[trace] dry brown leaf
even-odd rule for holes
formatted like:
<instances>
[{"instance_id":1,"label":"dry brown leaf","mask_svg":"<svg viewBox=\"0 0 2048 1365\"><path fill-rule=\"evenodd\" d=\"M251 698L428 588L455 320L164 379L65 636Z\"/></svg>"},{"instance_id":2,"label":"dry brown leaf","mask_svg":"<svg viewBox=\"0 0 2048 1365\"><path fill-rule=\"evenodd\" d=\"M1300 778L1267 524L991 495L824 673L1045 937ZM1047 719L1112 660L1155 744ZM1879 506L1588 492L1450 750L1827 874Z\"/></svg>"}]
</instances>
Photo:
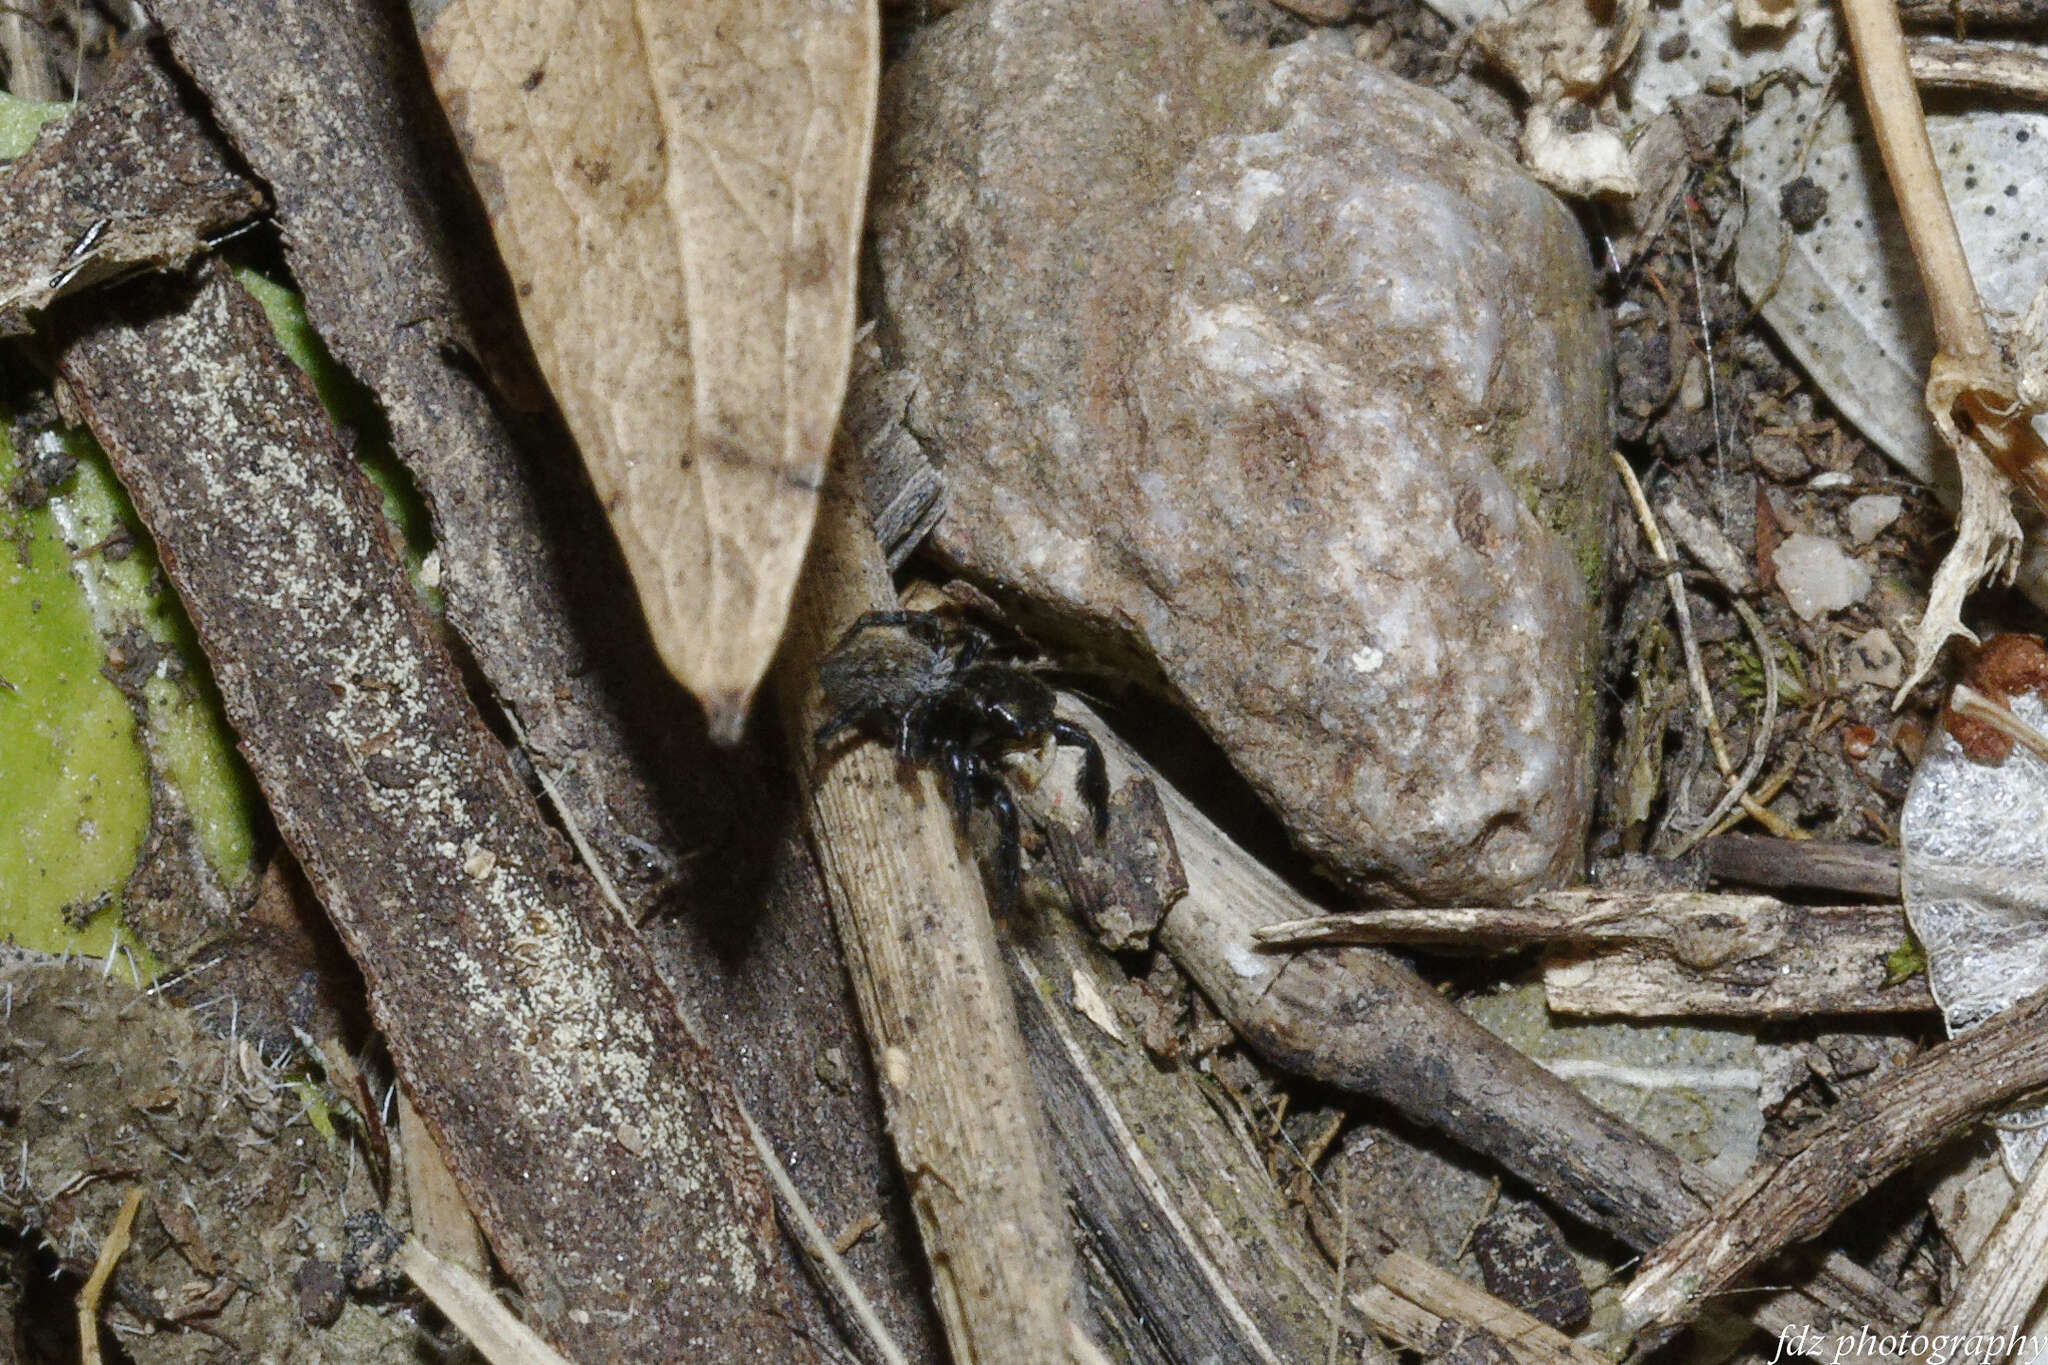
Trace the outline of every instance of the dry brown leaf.
<instances>
[{"instance_id":1,"label":"dry brown leaf","mask_svg":"<svg viewBox=\"0 0 2048 1365\"><path fill-rule=\"evenodd\" d=\"M642 6L618 0L453 0L422 33L439 95L461 139L517 292L528 333L611 519L663 660L703 704L715 735L734 737L777 643L814 519L816 494L845 385L853 327L853 282L876 99L878 44L875 0L798 0L769 8L733 0Z\"/></svg>"}]
</instances>

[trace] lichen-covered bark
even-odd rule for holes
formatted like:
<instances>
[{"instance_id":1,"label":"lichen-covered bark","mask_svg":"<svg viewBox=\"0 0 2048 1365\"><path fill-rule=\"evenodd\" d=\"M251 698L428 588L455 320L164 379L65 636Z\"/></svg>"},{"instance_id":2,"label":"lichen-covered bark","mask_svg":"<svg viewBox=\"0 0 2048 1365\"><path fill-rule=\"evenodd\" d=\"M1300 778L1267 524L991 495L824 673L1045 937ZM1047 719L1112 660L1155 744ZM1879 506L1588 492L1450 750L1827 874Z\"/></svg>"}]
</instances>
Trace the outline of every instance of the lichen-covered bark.
<instances>
[{"instance_id":1,"label":"lichen-covered bark","mask_svg":"<svg viewBox=\"0 0 2048 1365\"><path fill-rule=\"evenodd\" d=\"M92 315L66 319L62 371L153 533L213 663L228 712L285 837L371 984L372 1006L416 1106L435 1130L487 1233L551 1338L576 1356L628 1360L803 1360L813 1353L795 1334L767 1195L733 1098L702 1047L685 1030L645 950L571 861L475 710L405 577L371 491L253 302L215 266L194 285L155 283L123 290Z\"/></svg>"}]
</instances>

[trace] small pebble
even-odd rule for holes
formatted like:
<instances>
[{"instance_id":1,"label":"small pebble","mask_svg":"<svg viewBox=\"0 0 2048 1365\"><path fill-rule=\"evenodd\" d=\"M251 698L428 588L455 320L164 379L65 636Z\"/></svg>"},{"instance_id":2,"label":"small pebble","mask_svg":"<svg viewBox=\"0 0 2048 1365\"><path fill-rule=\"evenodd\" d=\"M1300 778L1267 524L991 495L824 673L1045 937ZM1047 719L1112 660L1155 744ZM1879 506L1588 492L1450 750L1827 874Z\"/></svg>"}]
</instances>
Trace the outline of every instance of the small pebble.
<instances>
[{"instance_id":1,"label":"small pebble","mask_svg":"<svg viewBox=\"0 0 2048 1365\"><path fill-rule=\"evenodd\" d=\"M1867 545L1899 518L1903 509L1902 499L1894 495L1866 495L1857 498L1849 504L1845 514L1848 529L1854 542L1859 545Z\"/></svg>"},{"instance_id":2,"label":"small pebble","mask_svg":"<svg viewBox=\"0 0 2048 1365\"><path fill-rule=\"evenodd\" d=\"M1705 407L1709 396L1706 384L1705 366L1700 357L1696 355L1689 359L1682 374L1678 400L1681 408L1688 412L1699 412Z\"/></svg>"},{"instance_id":3,"label":"small pebble","mask_svg":"<svg viewBox=\"0 0 2048 1365\"><path fill-rule=\"evenodd\" d=\"M1848 472L1837 470L1829 470L1814 476L1808 483L1810 490L1825 491L1849 486L1853 481Z\"/></svg>"},{"instance_id":4,"label":"small pebble","mask_svg":"<svg viewBox=\"0 0 2048 1365\"><path fill-rule=\"evenodd\" d=\"M1776 480L1789 483L1803 479L1812 471L1812 465L1803 451L1796 442L1781 436L1759 436L1752 443L1752 458L1761 470Z\"/></svg>"},{"instance_id":5,"label":"small pebble","mask_svg":"<svg viewBox=\"0 0 2048 1365\"><path fill-rule=\"evenodd\" d=\"M1861 601L1872 585L1870 572L1832 540L1811 534L1791 535L1774 550L1771 556L1777 582L1793 611L1803 620L1811 621L1826 613L1840 610Z\"/></svg>"}]
</instances>

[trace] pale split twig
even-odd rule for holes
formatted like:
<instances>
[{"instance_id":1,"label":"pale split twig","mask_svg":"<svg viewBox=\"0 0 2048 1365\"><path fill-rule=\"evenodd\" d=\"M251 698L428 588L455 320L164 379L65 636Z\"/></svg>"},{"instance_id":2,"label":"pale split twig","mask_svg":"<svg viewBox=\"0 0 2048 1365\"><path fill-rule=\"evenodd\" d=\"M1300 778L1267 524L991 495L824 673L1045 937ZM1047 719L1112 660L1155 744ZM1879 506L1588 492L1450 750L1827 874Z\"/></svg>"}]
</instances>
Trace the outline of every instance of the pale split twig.
<instances>
[{"instance_id":1,"label":"pale split twig","mask_svg":"<svg viewBox=\"0 0 2048 1365\"><path fill-rule=\"evenodd\" d=\"M121 1206L114 1223L101 1245L93 1268L77 1299L77 1323L80 1340L81 1365L102 1365L98 1337L98 1321L101 1298L117 1264L129 1245L133 1221L144 1194L144 1188L138 1185L130 1188Z\"/></svg>"},{"instance_id":2,"label":"pale split twig","mask_svg":"<svg viewBox=\"0 0 2048 1365\"><path fill-rule=\"evenodd\" d=\"M397 1266L491 1365L574 1365L508 1309L477 1274L458 1263L435 1254L415 1236L406 1236L397 1255Z\"/></svg>"}]
</instances>

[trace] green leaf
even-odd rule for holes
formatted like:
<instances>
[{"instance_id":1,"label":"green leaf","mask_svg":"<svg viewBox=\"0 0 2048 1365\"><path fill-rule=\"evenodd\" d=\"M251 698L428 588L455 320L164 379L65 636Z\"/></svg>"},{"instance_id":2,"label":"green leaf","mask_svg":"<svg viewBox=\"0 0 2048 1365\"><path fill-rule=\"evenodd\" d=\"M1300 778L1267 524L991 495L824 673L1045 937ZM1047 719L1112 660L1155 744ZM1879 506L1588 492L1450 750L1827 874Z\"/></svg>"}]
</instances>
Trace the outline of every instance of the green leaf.
<instances>
[{"instance_id":1,"label":"green leaf","mask_svg":"<svg viewBox=\"0 0 2048 1365\"><path fill-rule=\"evenodd\" d=\"M22 510L0 503L0 556L0 713L0 859L0 931L25 947L54 952L69 949L100 955L111 950L118 922L115 902L131 871L150 817L148 770L127 701L100 670L104 654L81 583L72 574L70 553L48 509ZM16 458L4 431L0 429L0 468L13 473Z\"/></svg>"}]
</instances>

